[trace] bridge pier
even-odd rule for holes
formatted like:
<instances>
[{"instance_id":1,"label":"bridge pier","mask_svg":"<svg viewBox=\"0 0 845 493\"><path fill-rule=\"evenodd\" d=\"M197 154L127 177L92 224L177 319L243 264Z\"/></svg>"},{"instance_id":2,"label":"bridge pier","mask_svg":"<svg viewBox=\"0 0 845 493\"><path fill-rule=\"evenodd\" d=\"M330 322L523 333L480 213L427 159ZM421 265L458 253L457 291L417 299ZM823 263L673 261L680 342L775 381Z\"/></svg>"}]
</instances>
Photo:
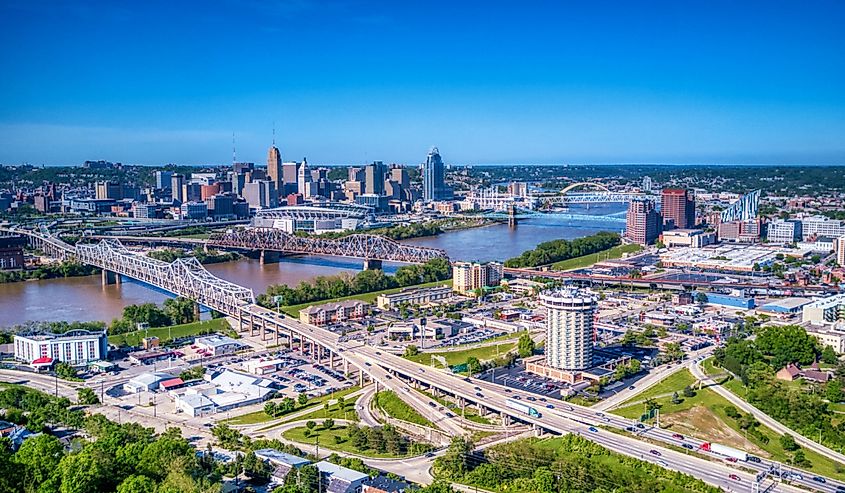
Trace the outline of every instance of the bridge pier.
<instances>
[{"instance_id":1,"label":"bridge pier","mask_svg":"<svg viewBox=\"0 0 845 493\"><path fill-rule=\"evenodd\" d=\"M261 250L260 255L260 264L263 265L271 263L278 263L281 255L278 251L266 250Z\"/></svg>"},{"instance_id":2,"label":"bridge pier","mask_svg":"<svg viewBox=\"0 0 845 493\"><path fill-rule=\"evenodd\" d=\"M121 279L120 275L112 271L110 271L103 269L101 273L102 284L103 286L115 284L121 284Z\"/></svg>"},{"instance_id":3,"label":"bridge pier","mask_svg":"<svg viewBox=\"0 0 845 493\"><path fill-rule=\"evenodd\" d=\"M382 260L372 259L365 259L363 268L366 270L383 270L383 264Z\"/></svg>"}]
</instances>

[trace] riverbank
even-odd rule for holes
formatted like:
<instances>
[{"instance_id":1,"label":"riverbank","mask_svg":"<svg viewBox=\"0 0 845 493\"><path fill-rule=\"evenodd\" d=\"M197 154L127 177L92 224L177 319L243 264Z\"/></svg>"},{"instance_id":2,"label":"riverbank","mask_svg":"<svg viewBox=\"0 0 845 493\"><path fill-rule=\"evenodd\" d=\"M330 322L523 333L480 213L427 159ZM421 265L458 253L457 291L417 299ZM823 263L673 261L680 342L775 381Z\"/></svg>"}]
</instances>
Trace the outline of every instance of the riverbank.
<instances>
[{"instance_id":1,"label":"riverbank","mask_svg":"<svg viewBox=\"0 0 845 493\"><path fill-rule=\"evenodd\" d=\"M373 303L378 296L382 294L392 294L403 290L439 286L452 286L452 279L448 279L441 281L437 281L388 289L384 290L328 299L281 307L281 311L294 318L298 318L300 310L307 308L309 306L337 302L354 299L363 301L369 303Z\"/></svg>"},{"instance_id":2,"label":"riverbank","mask_svg":"<svg viewBox=\"0 0 845 493\"><path fill-rule=\"evenodd\" d=\"M27 269L21 270L0 272L0 283L9 283L33 280L43 280L60 278L79 277L89 276L99 273L100 269L96 267L68 261L63 262L39 266L33 269Z\"/></svg>"},{"instance_id":3,"label":"riverbank","mask_svg":"<svg viewBox=\"0 0 845 493\"><path fill-rule=\"evenodd\" d=\"M609 260L622 258L626 254L630 254L637 253L643 250L643 246L636 244L628 244L624 245L619 245L594 253L557 262L551 264L551 269L562 271L586 268L591 266L603 260Z\"/></svg>"}]
</instances>

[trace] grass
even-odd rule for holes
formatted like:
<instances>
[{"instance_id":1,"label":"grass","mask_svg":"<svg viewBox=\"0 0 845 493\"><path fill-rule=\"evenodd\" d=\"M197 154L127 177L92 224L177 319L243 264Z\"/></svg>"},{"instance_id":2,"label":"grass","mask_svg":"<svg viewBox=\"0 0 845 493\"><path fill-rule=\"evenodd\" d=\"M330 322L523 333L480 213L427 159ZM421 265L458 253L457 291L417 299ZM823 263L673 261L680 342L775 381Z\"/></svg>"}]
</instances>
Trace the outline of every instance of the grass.
<instances>
[{"instance_id":1,"label":"grass","mask_svg":"<svg viewBox=\"0 0 845 493\"><path fill-rule=\"evenodd\" d=\"M300 420L304 420L308 419L313 420L321 420L329 418L334 419L344 419L350 421L357 421L360 419L355 408L355 400L344 401L344 406L342 407L336 404L330 406L328 410L326 410L325 405L306 414L295 419Z\"/></svg>"},{"instance_id":2,"label":"grass","mask_svg":"<svg viewBox=\"0 0 845 493\"><path fill-rule=\"evenodd\" d=\"M394 418L427 427L434 428L433 423L403 401L392 391L381 391L376 394L375 399L376 405L386 414Z\"/></svg>"},{"instance_id":3,"label":"grass","mask_svg":"<svg viewBox=\"0 0 845 493\"><path fill-rule=\"evenodd\" d=\"M642 250L642 246L635 244L629 244L625 245L618 245L606 250L591 254L560 261L552 264L553 270L568 270L584 268L588 267L602 260L615 259L621 258L626 253L635 253Z\"/></svg>"},{"instance_id":4,"label":"grass","mask_svg":"<svg viewBox=\"0 0 845 493\"><path fill-rule=\"evenodd\" d=\"M426 352L411 356L405 358L421 364L432 365L432 356L442 356L446 361L448 365L452 366L466 363L469 357L475 357L482 361L490 360L508 353L517 347L517 343L513 342L509 342L488 346L478 347L470 349L454 351Z\"/></svg>"},{"instance_id":5,"label":"grass","mask_svg":"<svg viewBox=\"0 0 845 493\"><path fill-rule=\"evenodd\" d=\"M407 289L412 289L445 285L451 285L451 279L438 281L390 289L379 291L329 299L316 301L294 305L282 306L281 310L289 316L299 318L299 311L310 306L347 300L354 299L360 300L369 303L374 303L375 299L381 294L392 294Z\"/></svg>"},{"instance_id":6,"label":"grass","mask_svg":"<svg viewBox=\"0 0 845 493\"><path fill-rule=\"evenodd\" d=\"M185 337L221 332L237 336L231 328L225 318L220 318L205 321L201 321L166 327L153 328L114 335L108 337L109 343L119 346L136 346L140 345L141 339L148 336L157 336L162 344L172 339L177 339Z\"/></svg>"},{"instance_id":7,"label":"grass","mask_svg":"<svg viewBox=\"0 0 845 493\"><path fill-rule=\"evenodd\" d=\"M661 425L680 433L732 446L782 462L789 461L791 454L780 447L779 434L762 425L757 427L760 433L767 441L740 429L736 419L729 418L725 410L732 405L725 399L711 389L696 390L696 396L687 398L681 396L681 401L676 404L671 402L671 396L654 398L660 408ZM832 461L806 448L801 448L806 457L814 466L809 470L817 474L839 479L845 479L845 468L839 467ZM624 417L638 419L645 409L642 403L621 407L610 412ZM657 386L674 379L674 385L679 385L685 382L679 378L673 379L675 373ZM662 393L672 392L671 385L667 383ZM689 379L695 379L686 371L677 373L686 373ZM653 396L660 395L660 391L654 391ZM645 399L639 395L636 399Z\"/></svg>"},{"instance_id":8,"label":"grass","mask_svg":"<svg viewBox=\"0 0 845 493\"><path fill-rule=\"evenodd\" d=\"M639 403L647 399L677 392L681 395L684 388L692 385L697 381L688 371L682 370L676 372L659 382L640 394L634 396L617 406L621 408L631 405L633 403Z\"/></svg>"},{"instance_id":9,"label":"grass","mask_svg":"<svg viewBox=\"0 0 845 493\"><path fill-rule=\"evenodd\" d=\"M302 426L290 429L282 433L284 438L299 443L315 445L318 439L321 446L331 450L359 455L374 458L398 458L406 456L399 456L388 453L380 453L369 449L363 450L357 449L349 442L346 430L347 426L338 425L328 430L323 427L321 423L310 431L309 437L304 434L308 430L306 426Z\"/></svg>"},{"instance_id":10,"label":"grass","mask_svg":"<svg viewBox=\"0 0 845 493\"><path fill-rule=\"evenodd\" d=\"M323 405L326 401L347 395L361 389L357 385L349 388L338 391L325 395L310 399L303 407L297 404L293 410L280 416L271 416L267 414L262 410L248 413L233 417L221 422L231 425L249 425L262 423L277 419L308 408L313 408L314 412L318 411L323 412ZM272 400L278 403L283 397ZM313 419L310 412L308 416ZM354 407L354 401L350 404ZM337 407L337 404L331 407Z\"/></svg>"}]
</instances>

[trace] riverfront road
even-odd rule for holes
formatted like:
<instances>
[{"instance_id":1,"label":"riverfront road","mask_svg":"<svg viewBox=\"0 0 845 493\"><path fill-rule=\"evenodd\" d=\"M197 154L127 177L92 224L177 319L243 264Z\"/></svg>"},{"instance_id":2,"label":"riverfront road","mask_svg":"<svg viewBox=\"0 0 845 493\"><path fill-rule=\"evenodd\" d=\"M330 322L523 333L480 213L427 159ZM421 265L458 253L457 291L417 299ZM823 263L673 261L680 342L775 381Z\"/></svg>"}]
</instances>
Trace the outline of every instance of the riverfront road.
<instances>
[{"instance_id":1,"label":"riverfront road","mask_svg":"<svg viewBox=\"0 0 845 493\"><path fill-rule=\"evenodd\" d=\"M698 361L694 361L690 368L694 376L706 384L710 388L740 409L750 414L756 419L768 427L780 434L791 434L799 444L824 456L840 464L845 464L845 455L841 454L812 440L807 438L769 416L751 404L737 396L727 389L720 385L704 373Z\"/></svg>"}]
</instances>

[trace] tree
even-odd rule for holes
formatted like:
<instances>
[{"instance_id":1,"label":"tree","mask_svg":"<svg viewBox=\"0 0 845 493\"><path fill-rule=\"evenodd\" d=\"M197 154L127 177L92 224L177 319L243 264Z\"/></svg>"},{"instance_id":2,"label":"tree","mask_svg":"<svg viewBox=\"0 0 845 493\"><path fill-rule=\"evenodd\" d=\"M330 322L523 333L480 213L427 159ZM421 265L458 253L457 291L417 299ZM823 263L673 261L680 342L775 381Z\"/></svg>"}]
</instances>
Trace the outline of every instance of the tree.
<instances>
[{"instance_id":1,"label":"tree","mask_svg":"<svg viewBox=\"0 0 845 493\"><path fill-rule=\"evenodd\" d=\"M89 493L95 491L103 491L102 485L106 480L109 472L104 469L105 464L100 459L85 451L64 456L59 464L58 471L62 478L60 490L60 493Z\"/></svg>"},{"instance_id":2,"label":"tree","mask_svg":"<svg viewBox=\"0 0 845 493\"><path fill-rule=\"evenodd\" d=\"M683 393L684 397L689 398L694 397L696 394L692 387L688 385L683 389Z\"/></svg>"},{"instance_id":3,"label":"tree","mask_svg":"<svg viewBox=\"0 0 845 493\"><path fill-rule=\"evenodd\" d=\"M91 388L84 387L77 390L77 399L80 405L92 405L99 404L100 400L96 394Z\"/></svg>"},{"instance_id":4,"label":"tree","mask_svg":"<svg viewBox=\"0 0 845 493\"><path fill-rule=\"evenodd\" d=\"M674 392L672 396L672 398L671 402L676 405L681 403L682 402L678 393L679 392Z\"/></svg>"},{"instance_id":5,"label":"tree","mask_svg":"<svg viewBox=\"0 0 845 493\"><path fill-rule=\"evenodd\" d=\"M345 400L343 396L339 396L337 399L337 402L338 410L344 410L345 408Z\"/></svg>"},{"instance_id":6,"label":"tree","mask_svg":"<svg viewBox=\"0 0 845 493\"><path fill-rule=\"evenodd\" d=\"M708 302L708 298L706 293L702 292L697 292L695 296L695 299L698 304L705 304Z\"/></svg>"},{"instance_id":7,"label":"tree","mask_svg":"<svg viewBox=\"0 0 845 493\"><path fill-rule=\"evenodd\" d=\"M799 446L792 435L788 434L785 434L780 437L780 444L783 449L787 451L794 451L799 449Z\"/></svg>"},{"instance_id":8,"label":"tree","mask_svg":"<svg viewBox=\"0 0 845 493\"><path fill-rule=\"evenodd\" d=\"M482 367L477 357L472 356L467 359L466 365L467 367L467 374L472 375L481 372Z\"/></svg>"},{"instance_id":9,"label":"tree","mask_svg":"<svg viewBox=\"0 0 845 493\"><path fill-rule=\"evenodd\" d=\"M306 422L306 426L308 430L313 430L316 426L316 422L312 420L310 420Z\"/></svg>"},{"instance_id":10,"label":"tree","mask_svg":"<svg viewBox=\"0 0 845 493\"><path fill-rule=\"evenodd\" d=\"M301 407L306 405L308 401L308 396L304 393L300 393L297 398L297 402L299 405Z\"/></svg>"},{"instance_id":11,"label":"tree","mask_svg":"<svg viewBox=\"0 0 845 493\"><path fill-rule=\"evenodd\" d=\"M271 416L276 416L277 410L277 404L273 402L267 402L264 406L263 410L266 415Z\"/></svg>"},{"instance_id":12,"label":"tree","mask_svg":"<svg viewBox=\"0 0 845 493\"><path fill-rule=\"evenodd\" d=\"M64 447L58 439L51 435L41 434L24 441L14 456L15 463L21 466L17 478L22 481L25 490L34 491L52 476L64 455ZM2 489L2 481L0 481L0 491L7 491ZM0 443L1 448L5 444Z\"/></svg>"},{"instance_id":13,"label":"tree","mask_svg":"<svg viewBox=\"0 0 845 493\"><path fill-rule=\"evenodd\" d=\"M535 348L535 343L528 332L522 334L519 338L518 345L518 353L520 357L525 358L533 355Z\"/></svg>"},{"instance_id":14,"label":"tree","mask_svg":"<svg viewBox=\"0 0 845 493\"><path fill-rule=\"evenodd\" d=\"M156 487L156 483L150 478L143 475L134 474L129 476L120 483L117 488L117 493L148 493L154 491Z\"/></svg>"},{"instance_id":15,"label":"tree","mask_svg":"<svg viewBox=\"0 0 845 493\"><path fill-rule=\"evenodd\" d=\"M817 352L817 339L809 335L804 328L796 325L786 325L784 326L767 326L760 330L754 343L764 354L772 357L771 363L774 368L781 368L789 363L797 363L801 365L807 365L816 360Z\"/></svg>"},{"instance_id":16,"label":"tree","mask_svg":"<svg viewBox=\"0 0 845 493\"><path fill-rule=\"evenodd\" d=\"M843 392L842 383L839 379L834 378L827 382L825 386L825 397L832 403L837 403L842 402L845 398L845 393Z\"/></svg>"},{"instance_id":17,"label":"tree","mask_svg":"<svg viewBox=\"0 0 845 493\"><path fill-rule=\"evenodd\" d=\"M408 346L407 346L404 352L404 357L412 357L418 355L420 352L417 346L415 345L410 345Z\"/></svg>"},{"instance_id":18,"label":"tree","mask_svg":"<svg viewBox=\"0 0 845 493\"><path fill-rule=\"evenodd\" d=\"M55 367L55 372L58 377L67 380L77 380L78 378L76 369L69 364L65 362L58 362Z\"/></svg>"},{"instance_id":19,"label":"tree","mask_svg":"<svg viewBox=\"0 0 845 493\"><path fill-rule=\"evenodd\" d=\"M831 346L825 345L821 353L821 361L829 365L836 364L838 360L835 350Z\"/></svg>"},{"instance_id":20,"label":"tree","mask_svg":"<svg viewBox=\"0 0 845 493\"><path fill-rule=\"evenodd\" d=\"M334 426L334 420L330 418L324 420L322 425L324 429L329 430L331 430Z\"/></svg>"}]
</instances>

